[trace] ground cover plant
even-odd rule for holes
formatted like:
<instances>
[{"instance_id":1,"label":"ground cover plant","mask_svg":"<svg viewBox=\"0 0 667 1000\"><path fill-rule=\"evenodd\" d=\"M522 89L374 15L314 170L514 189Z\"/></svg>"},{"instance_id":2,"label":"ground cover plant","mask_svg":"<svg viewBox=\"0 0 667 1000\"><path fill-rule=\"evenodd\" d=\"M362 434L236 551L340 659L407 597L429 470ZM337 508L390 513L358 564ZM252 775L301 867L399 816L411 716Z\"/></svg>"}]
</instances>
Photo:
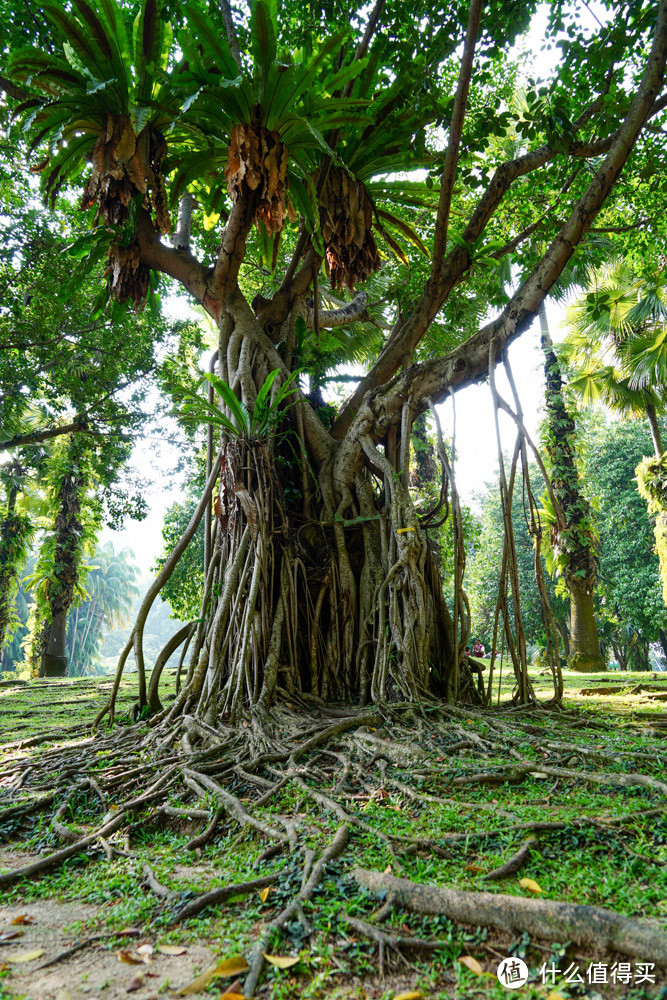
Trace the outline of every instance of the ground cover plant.
<instances>
[{"instance_id":1,"label":"ground cover plant","mask_svg":"<svg viewBox=\"0 0 667 1000\"><path fill-rule=\"evenodd\" d=\"M131 721L136 696L129 678L119 694L122 726L111 736L89 737L89 718L111 682L98 679L8 685L0 689L4 738L2 776L6 804L0 816L2 835L2 931L23 930L21 937L3 941L4 984L10 996L55 996L63 986L73 995L125 996L138 970L144 974L137 996L170 995L226 961L234 976L203 981L206 995L222 996L235 978L240 992L254 971L264 973L245 995L292 997L505 996L495 972L504 955L523 956L532 972L525 995L660 997L665 981L655 949L664 940L667 836L665 821L665 718L658 708L667 686L641 675L581 675L566 671L564 709L516 709L506 680L495 712L456 708L356 716L343 708L339 722L315 732L307 709L297 714L303 732L284 737L284 750L249 759L234 728L194 761L179 747L157 753L135 752L143 724ZM468 922L413 910L409 896L392 896L390 882L396 876L414 883L521 901L538 899L606 909L640 924L639 951L626 931L612 944L584 911L575 911L571 933L557 938L545 923L522 928L511 913L496 927L482 905ZM563 973L577 963L585 980L590 963L656 963L655 982L590 984L541 983L540 969L551 956ZM151 964L119 965L118 954L141 963L141 945L152 946ZM62 711L80 713L74 732L63 731ZM160 696L174 697L173 674L167 674ZM370 891L365 872L389 883ZM21 779L31 770L40 776L28 791ZM11 958L35 951L33 962L13 964ZM25 915L37 923L11 926L10 920ZM534 670L536 691L549 680ZM27 728L16 740L17 717ZM314 871L313 892L303 891Z\"/></svg>"},{"instance_id":2,"label":"ground cover plant","mask_svg":"<svg viewBox=\"0 0 667 1000\"><path fill-rule=\"evenodd\" d=\"M38 564L46 611L23 669L0 684L2 832L1 990L39 996L211 995L229 998L506 996L499 970L526 971L526 997L659 996L665 987L665 684L645 671L607 677L596 608L597 532L582 480L576 421L568 409L566 367L554 352L544 322L546 298L575 283L599 320L610 307L586 282L607 257L619 252L640 272L664 268L667 0L604 0L598 12L574 2L377 1L370 7L255 0L246 4L43 0L40 19L22 5L7 23L0 78L8 138L27 154L50 212L45 230L67 232L68 282L25 274L35 240L8 242L5 381L13 379L0 451L21 459L5 482L6 523L0 603L6 633L30 534L29 479L48 460L54 462L52 545ZM193 503L148 588L111 679L68 679L67 620L99 527L101 493L111 489L144 417L128 403L151 376L157 415L169 415L198 452L190 464ZM473 625L464 582L469 521L457 487L457 440L443 435L436 405L485 379L491 391L498 452L502 543L489 617L490 660L466 653ZM547 363L547 463L528 433L507 351L540 313ZM144 636L149 611L179 575L191 578L181 604L187 617L147 670ZM541 648L533 666L528 656L513 499L520 502L535 579ZM187 295L214 332L215 350L204 363L202 329L167 331L160 293ZM543 556L549 545L572 605L569 631L551 610ZM653 357L665 334L660 299L648 327ZM67 327L73 288L92 327ZM499 414L516 427L514 450L503 454ZM353 379L351 394L327 403L324 388ZM86 503L95 503L95 525L84 547ZM28 314L35 289L51 309ZM12 168L7 167L2 197L14 198ZM41 315L50 339L30 339ZM622 616L608 615L612 643ZM24 178L31 213L36 186ZM526 67L527 43L540 55Z\"/></svg>"}]
</instances>

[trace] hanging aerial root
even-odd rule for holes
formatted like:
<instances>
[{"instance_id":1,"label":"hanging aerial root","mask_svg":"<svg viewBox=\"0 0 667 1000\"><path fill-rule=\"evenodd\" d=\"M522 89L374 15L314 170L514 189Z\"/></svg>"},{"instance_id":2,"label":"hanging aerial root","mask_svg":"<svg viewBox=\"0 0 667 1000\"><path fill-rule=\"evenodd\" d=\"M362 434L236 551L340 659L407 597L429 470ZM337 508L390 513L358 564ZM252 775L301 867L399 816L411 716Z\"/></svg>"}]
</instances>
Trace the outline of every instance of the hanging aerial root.
<instances>
[{"instance_id":1,"label":"hanging aerial root","mask_svg":"<svg viewBox=\"0 0 667 1000\"><path fill-rule=\"evenodd\" d=\"M659 965L667 965L667 935L650 921L628 919L608 909L501 894L468 892L415 883L410 880L356 867L351 874L359 885L378 894L392 894L396 903L415 913L426 915L443 915L465 925L493 927L518 933L526 932L533 937L551 941L569 941L580 946L646 959Z\"/></svg>"}]
</instances>

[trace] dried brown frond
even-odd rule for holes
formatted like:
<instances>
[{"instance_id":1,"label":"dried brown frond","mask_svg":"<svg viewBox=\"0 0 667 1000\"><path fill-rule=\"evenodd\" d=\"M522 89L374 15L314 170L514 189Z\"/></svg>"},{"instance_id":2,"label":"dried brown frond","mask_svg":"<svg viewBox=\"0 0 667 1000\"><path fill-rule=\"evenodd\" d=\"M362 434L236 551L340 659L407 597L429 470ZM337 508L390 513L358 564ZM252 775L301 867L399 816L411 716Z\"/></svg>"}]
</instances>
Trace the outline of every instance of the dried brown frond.
<instances>
[{"instance_id":1,"label":"dried brown frond","mask_svg":"<svg viewBox=\"0 0 667 1000\"><path fill-rule=\"evenodd\" d=\"M129 115L108 114L106 130L100 135L92 150L92 170L81 200L82 210L97 205L95 223L100 219L107 225L123 224L129 218L130 204L137 196L143 196L143 208L153 214L158 229L163 233L169 232L170 226L165 182L161 166L167 151L167 145L163 136L148 125L136 136ZM123 302L130 297L138 308L143 304L149 283L149 269L140 263L137 243L133 240L128 247L111 244L106 274L110 275L110 293L113 298Z\"/></svg>"},{"instance_id":2,"label":"dried brown frond","mask_svg":"<svg viewBox=\"0 0 667 1000\"><path fill-rule=\"evenodd\" d=\"M372 231L373 215L372 204L363 183L355 180L342 169L331 167L320 196L320 222L325 249L327 269L333 289L339 289L345 284L351 290L381 266L381 260Z\"/></svg>"},{"instance_id":3,"label":"dried brown frond","mask_svg":"<svg viewBox=\"0 0 667 1000\"><path fill-rule=\"evenodd\" d=\"M109 285L111 297L121 302L130 299L134 302L136 308L140 309L145 301L150 283L150 269L141 262L138 241L135 237L127 246L122 246L117 243L112 243L109 250L107 268L104 275L109 277Z\"/></svg>"},{"instance_id":4,"label":"dried brown frond","mask_svg":"<svg viewBox=\"0 0 667 1000\"><path fill-rule=\"evenodd\" d=\"M270 131L256 121L251 124L237 124L233 127L225 172L229 193L233 201L248 196L249 192L255 192L258 199L255 218L263 222L269 234L273 235L281 230L288 211L287 203L287 173L288 151L278 133Z\"/></svg>"}]
</instances>

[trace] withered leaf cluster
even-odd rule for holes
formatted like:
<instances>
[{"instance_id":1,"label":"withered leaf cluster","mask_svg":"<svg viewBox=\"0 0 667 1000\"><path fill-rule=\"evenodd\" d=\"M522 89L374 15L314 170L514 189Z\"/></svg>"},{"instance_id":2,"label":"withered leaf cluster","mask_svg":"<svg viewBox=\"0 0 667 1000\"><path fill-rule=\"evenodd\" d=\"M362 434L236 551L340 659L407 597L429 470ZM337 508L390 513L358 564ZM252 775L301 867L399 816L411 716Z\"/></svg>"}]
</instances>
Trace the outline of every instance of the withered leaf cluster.
<instances>
[{"instance_id":1,"label":"withered leaf cluster","mask_svg":"<svg viewBox=\"0 0 667 1000\"><path fill-rule=\"evenodd\" d=\"M138 194L145 195L144 208L154 209L156 222L161 232L168 233L170 228L165 181L162 172L162 163L167 151L167 145L163 136L148 125L136 136L129 116L109 113L106 131L100 135L92 150L92 172L81 199L81 209L87 209L97 204L96 223L100 217L106 225L124 223L129 215L129 204Z\"/></svg>"},{"instance_id":2,"label":"withered leaf cluster","mask_svg":"<svg viewBox=\"0 0 667 1000\"><path fill-rule=\"evenodd\" d=\"M167 233L170 227L165 180L162 171L162 163L167 151L167 145L163 136L148 125L136 136L129 116L108 113L106 130L99 137L92 150L92 171L81 200L82 210L97 205L95 223L101 218L106 225L123 224L129 217L129 205L135 197L143 196L143 208L152 213L160 232ZM137 307L143 303L148 289L149 269L139 263L139 253L136 241L132 241L129 246L110 245L107 272L110 276L110 295L121 302L131 298Z\"/></svg>"},{"instance_id":3,"label":"withered leaf cluster","mask_svg":"<svg viewBox=\"0 0 667 1000\"><path fill-rule=\"evenodd\" d=\"M121 302L131 299L138 309L145 301L148 291L150 279L150 269L141 262L138 241L135 236L126 247L116 242L112 243L109 249L107 265L104 275L109 277L109 289L111 297Z\"/></svg>"},{"instance_id":4,"label":"withered leaf cluster","mask_svg":"<svg viewBox=\"0 0 667 1000\"><path fill-rule=\"evenodd\" d=\"M232 130L227 163L225 169L229 193L233 202L248 195L248 191L257 192L258 202L255 218L262 221L270 235L281 231L287 211L287 175L288 149L281 141L279 134L271 131L259 123L235 124Z\"/></svg>"},{"instance_id":5,"label":"withered leaf cluster","mask_svg":"<svg viewBox=\"0 0 667 1000\"><path fill-rule=\"evenodd\" d=\"M331 167L320 195L320 221L325 250L325 260L332 288L338 290L345 284L351 291L357 282L362 282L381 266L381 260L372 231L373 213L372 204L363 183L355 180L340 168Z\"/></svg>"}]
</instances>

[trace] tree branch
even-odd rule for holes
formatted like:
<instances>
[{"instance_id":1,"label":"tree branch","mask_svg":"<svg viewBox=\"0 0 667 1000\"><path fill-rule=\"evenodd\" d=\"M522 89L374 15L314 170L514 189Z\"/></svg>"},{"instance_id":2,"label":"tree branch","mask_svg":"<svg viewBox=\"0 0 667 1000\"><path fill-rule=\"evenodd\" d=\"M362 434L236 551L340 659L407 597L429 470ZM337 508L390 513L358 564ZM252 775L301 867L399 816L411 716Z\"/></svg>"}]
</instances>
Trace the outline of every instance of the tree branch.
<instances>
[{"instance_id":1,"label":"tree branch","mask_svg":"<svg viewBox=\"0 0 667 1000\"><path fill-rule=\"evenodd\" d=\"M141 261L149 267L175 278L189 291L198 302L206 307L207 288L210 271L187 250L170 248L161 242L148 212L142 210L139 215L137 234Z\"/></svg>"},{"instance_id":2,"label":"tree branch","mask_svg":"<svg viewBox=\"0 0 667 1000\"><path fill-rule=\"evenodd\" d=\"M442 401L450 390L472 383L487 373L490 342L496 341L497 351L501 351L531 324L542 302L562 272L577 246L584 238L618 178L644 124L653 109L662 86L667 56L667 0L661 0L655 36L638 91L624 122L617 131L608 154L545 254L499 316L446 356L413 366L368 396L363 407L356 416L336 457L336 471L344 482L354 475L361 462L360 440L370 435L377 442L400 420L403 406L409 398L415 416L426 409L431 396L435 402Z\"/></svg>"},{"instance_id":3,"label":"tree branch","mask_svg":"<svg viewBox=\"0 0 667 1000\"><path fill-rule=\"evenodd\" d=\"M342 304L338 309L318 310L318 323L320 328L333 328L343 326L354 321L373 321L367 310L368 296L367 292L359 292L351 302ZM315 324L314 309L308 309L305 314L306 327L314 328Z\"/></svg>"},{"instance_id":4,"label":"tree branch","mask_svg":"<svg viewBox=\"0 0 667 1000\"><path fill-rule=\"evenodd\" d=\"M88 430L85 421L85 415L81 414L73 421L67 424L62 425L44 430L40 430L21 435L17 435L10 439L0 442L0 452L26 445L36 444L49 439L66 434Z\"/></svg>"},{"instance_id":5,"label":"tree branch","mask_svg":"<svg viewBox=\"0 0 667 1000\"><path fill-rule=\"evenodd\" d=\"M228 0L219 0L219 7L224 21L227 39L232 56L240 69L242 68L240 49L236 29L233 20L231 6Z\"/></svg>"},{"instance_id":6,"label":"tree branch","mask_svg":"<svg viewBox=\"0 0 667 1000\"><path fill-rule=\"evenodd\" d=\"M429 284L415 308L395 335L390 338L373 366L344 405L331 430L333 437L340 440L350 427L366 393L392 379L401 366L403 358L414 350L452 290L465 275L472 262L469 252L457 243L445 257L437 287ZM561 154L548 145L544 145L498 167L476 207L462 236L463 242L472 245L479 239L512 185L517 179L545 166ZM568 150L569 155L581 158L593 158L607 152L618 143L626 125L621 125L613 134L597 141L573 143ZM643 121L654 116L667 106L667 95L657 98L658 90L654 95ZM638 99L636 96L626 118L626 124ZM575 124L587 120L587 108Z\"/></svg>"},{"instance_id":7,"label":"tree branch","mask_svg":"<svg viewBox=\"0 0 667 1000\"><path fill-rule=\"evenodd\" d=\"M434 238L434 245L431 272L431 282L436 282L441 272L447 240L449 217L458 162L460 145L465 117L468 93L471 79L476 42L481 18L482 0L471 0L464 46L449 132L449 139L445 157Z\"/></svg>"}]
</instances>

